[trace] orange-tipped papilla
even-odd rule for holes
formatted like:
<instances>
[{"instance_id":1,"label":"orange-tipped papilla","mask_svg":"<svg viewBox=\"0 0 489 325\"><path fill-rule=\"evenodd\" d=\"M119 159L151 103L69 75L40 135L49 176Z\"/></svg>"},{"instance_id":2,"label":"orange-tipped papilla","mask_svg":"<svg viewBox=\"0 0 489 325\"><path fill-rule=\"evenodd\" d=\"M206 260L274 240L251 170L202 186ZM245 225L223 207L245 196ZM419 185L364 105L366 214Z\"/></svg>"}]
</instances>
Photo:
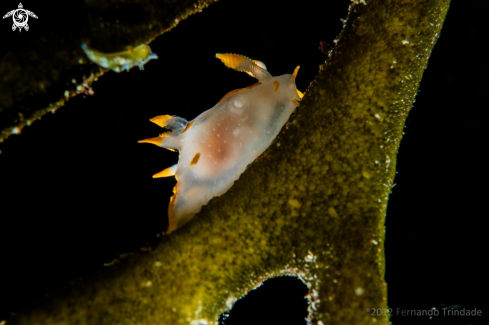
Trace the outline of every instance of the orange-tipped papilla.
<instances>
[{"instance_id":1,"label":"orange-tipped papilla","mask_svg":"<svg viewBox=\"0 0 489 325\"><path fill-rule=\"evenodd\" d=\"M294 71L292 75L294 78L295 79L296 79L298 72L300 68L300 66L297 66Z\"/></svg>"},{"instance_id":2,"label":"orange-tipped papilla","mask_svg":"<svg viewBox=\"0 0 489 325\"><path fill-rule=\"evenodd\" d=\"M174 176L176 172L177 166L178 165L174 165L172 166L167 168L162 171L159 172L153 175L153 178L160 178Z\"/></svg>"},{"instance_id":3,"label":"orange-tipped papilla","mask_svg":"<svg viewBox=\"0 0 489 325\"><path fill-rule=\"evenodd\" d=\"M300 91L297 89L296 88L297 93L301 100L304 96L304 94Z\"/></svg>"},{"instance_id":4,"label":"orange-tipped papilla","mask_svg":"<svg viewBox=\"0 0 489 325\"><path fill-rule=\"evenodd\" d=\"M292 75L294 78L295 79L296 79L298 72L300 68L300 66L297 66L294 71ZM304 95L302 92L297 89L296 89L298 96L302 99Z\"/></svg>"},{"instance_id":5,"label":"orange-tipped papilla","mask_svg":"<svg viewBox=\"0 0 489 325\"><path fill-rule=\"evenodd\" d=\"M150 143L158 146L161 147L163 142L164 137L160 136L158 137L150 138L138 141L138 143Z\"/></svg>"}]
</instances>

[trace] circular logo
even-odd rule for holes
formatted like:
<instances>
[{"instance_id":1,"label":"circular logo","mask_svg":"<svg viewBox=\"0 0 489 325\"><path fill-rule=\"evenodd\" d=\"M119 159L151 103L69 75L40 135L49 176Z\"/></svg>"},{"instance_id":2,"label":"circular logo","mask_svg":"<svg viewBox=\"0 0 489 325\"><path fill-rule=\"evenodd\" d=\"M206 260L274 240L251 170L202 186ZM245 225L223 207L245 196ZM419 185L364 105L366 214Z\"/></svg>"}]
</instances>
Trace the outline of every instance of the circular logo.
<instances>
[{"instance_id":1,"label":"circular logo","mask_svg":"<svg viewBox=\"0 0 489 325\"><path fill-rule=\"evenodd\" d=\"M24 27L27 23L28 19L28 16L25 10L23 9L17 9L13 15L13 20L15 25L20 28Z\"/></svg>"}]
</instances>

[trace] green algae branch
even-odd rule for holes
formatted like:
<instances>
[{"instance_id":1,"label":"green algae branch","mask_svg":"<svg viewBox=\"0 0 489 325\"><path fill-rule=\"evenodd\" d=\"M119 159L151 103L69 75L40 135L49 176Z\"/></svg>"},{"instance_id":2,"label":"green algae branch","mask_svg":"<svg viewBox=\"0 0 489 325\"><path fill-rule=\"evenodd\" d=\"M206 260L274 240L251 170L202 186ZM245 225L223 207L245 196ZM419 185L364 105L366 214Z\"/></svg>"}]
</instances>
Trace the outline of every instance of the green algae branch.
<instances>
[{"instance_id":1,"label":"green algae branch","mask_svg":"<svg viewBox=\"0 0 489 325\"><path fill-rule=\"evenodd\" d=\"M304 281L310 290L309 320L316 324L389 324L388 316L372 316L365 308L388 309L384 254L384 221L388 199L395 173L397 152L407 114L411 108L432 49L440 33L450 0L371 0L352 2L347 20L334 49L309 88L297 111L264 156L250 166L228 193L211 201L190 223L165 238L153 251L132 256L120 261L99 274L50 295L29 310L12 318L8 324L185 324L193 322L215 322L228 305L270 277L292 275Z\"/></svg>"}]
</instances>

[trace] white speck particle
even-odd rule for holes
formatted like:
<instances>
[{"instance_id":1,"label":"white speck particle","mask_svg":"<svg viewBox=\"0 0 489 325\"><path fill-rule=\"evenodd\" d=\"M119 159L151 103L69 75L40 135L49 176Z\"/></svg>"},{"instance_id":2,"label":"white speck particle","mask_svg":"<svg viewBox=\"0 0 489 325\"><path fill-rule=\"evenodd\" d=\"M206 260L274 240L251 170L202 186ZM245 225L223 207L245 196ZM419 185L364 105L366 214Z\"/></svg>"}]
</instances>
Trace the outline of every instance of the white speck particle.
<instances>
[{"instance_id":1,"label":"white speck particle","mask_svg":"<svg viewBox=\"0 0 489 325\"><path fill-rule=\"evenodd\" d=\"M378 242L376 240L372 240L372 242L374 245L378 245Z\"/></svg>"},{"instance_id":2,"label":"white speck particle","mask_svg":"<svg viewBox=\"0 0 489 325\"><path fill-rule=\"evenodd\" d=\"M231 294L227 299L225 303L226 306L229 310L233 308L234 303L238 300Z\"/></svg>"},{"instance_id":3,"label":"white speck particle","mask_svg":"<svg viewBox=\"0 0 489 325\"><path fill-rule=\"evenodd\" d=\"M360 296L364 293L364 289L360 287L356 288L355 291L356 295Z\"/></svg>"},{"instance_id":4,"label":"white speck particle","mask_svg":"<svg viewBox=\"0 0 489 325\"><path fill-rule=\"evenodd\" d=\"M163 266L161 265L163 264L159 261L156 261L154 264L154 266L159 267Z\"/></svg>"},{"instance_id":5,"label":"white speck particle","mask_svg":"<svg viewBox=\"0 0 489 325\"><path fill-rule=\"evenodd\" d=\"M316 261L316 256L315 256L309 251L307 256L305 258L305 262L308 263L315 263Z\"/></svg>"},{"instance_id":6,"label":"white speck particle","mask_svg":"<svg viewBox=\"0 0 489 325\"><path fill-rule=\"evenodd\" d=\"M210 323L205 319L195 319L190 322L191 325L207 325Z\"/></svg>"},{"instance_id":7,"label":"white speck particle","mask_svg":"<svg viewBox=\"0 0 489 325\"><path fill-rule=\"evenodd\" d=\"M131 63L129 62L125 58L119 57L118 57L114 59L115 62L120 65L123 65L127 63Z\"/></svg>"},{"instance_id":8,"label":"white speck particle","mask_svg":"<svg viewBox=\"0 0 489 325\"><path fill-rule=\"evenodd\" d=\"M13 129L12 127L11 134L20 134L21 132L21 131L18 127L14 127Z\"/></svg>"},{"instance_id":9,"label":"white speck particle","mask_svg":"<svg viewBox=\"0 0 489 325\"><path fill-rule=\"evenodd\" d=\"M411 43L407 40L403 40L402 43L404 45Z\"/></svg>"}]
</instances>

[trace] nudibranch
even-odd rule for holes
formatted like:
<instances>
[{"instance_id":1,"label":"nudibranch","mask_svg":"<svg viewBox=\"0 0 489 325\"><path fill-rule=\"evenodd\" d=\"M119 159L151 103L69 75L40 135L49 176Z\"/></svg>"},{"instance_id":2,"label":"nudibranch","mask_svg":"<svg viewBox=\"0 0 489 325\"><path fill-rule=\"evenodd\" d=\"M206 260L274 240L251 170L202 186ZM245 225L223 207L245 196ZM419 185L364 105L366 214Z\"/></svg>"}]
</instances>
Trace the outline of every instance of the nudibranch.
<instances>
[{"instance_id":1,"label":"nudibranch","mask_svg":"<svg viewBox=\"0 0 489 325\"><path fill-rule=\"evenodd\" d=\"M125 51L110 53L104 53L91 49L84 43L82 43L81 47L84 51L89 59L93 62L104 68L110 69L116 72L127 71L137 65L142 71L144 63L145 65L149 60L159 58L156 54L152 53L151 49L147 44L142 44L134 48L130 47Z\"/></svg>"},{"instance_id":2,"label":"nudibranch","mask_svg":"<svg viewBox=\"0 0 489 325\"><path fill-rule=\"evenodd\" d=\"M245 72L258 80L258 82L246 88L232 91L227 94L212 108L204 112L189 122L181 117L165 115L155 117L149 120L168 131L157 137L139 141L141 143L151 143L167 149L179 151L179 163L153 175L154 178L176 176L177 182L168 209L169 224L167 234L184 225L214 197L224 194L255 159L268 148L299 103L303 95L296 87L295 80L299 67L291 74L272 77L262 62L252 60L244 56L233 54L215 54L228 67L238 71Z\"/></svg>"}]
</instances>

